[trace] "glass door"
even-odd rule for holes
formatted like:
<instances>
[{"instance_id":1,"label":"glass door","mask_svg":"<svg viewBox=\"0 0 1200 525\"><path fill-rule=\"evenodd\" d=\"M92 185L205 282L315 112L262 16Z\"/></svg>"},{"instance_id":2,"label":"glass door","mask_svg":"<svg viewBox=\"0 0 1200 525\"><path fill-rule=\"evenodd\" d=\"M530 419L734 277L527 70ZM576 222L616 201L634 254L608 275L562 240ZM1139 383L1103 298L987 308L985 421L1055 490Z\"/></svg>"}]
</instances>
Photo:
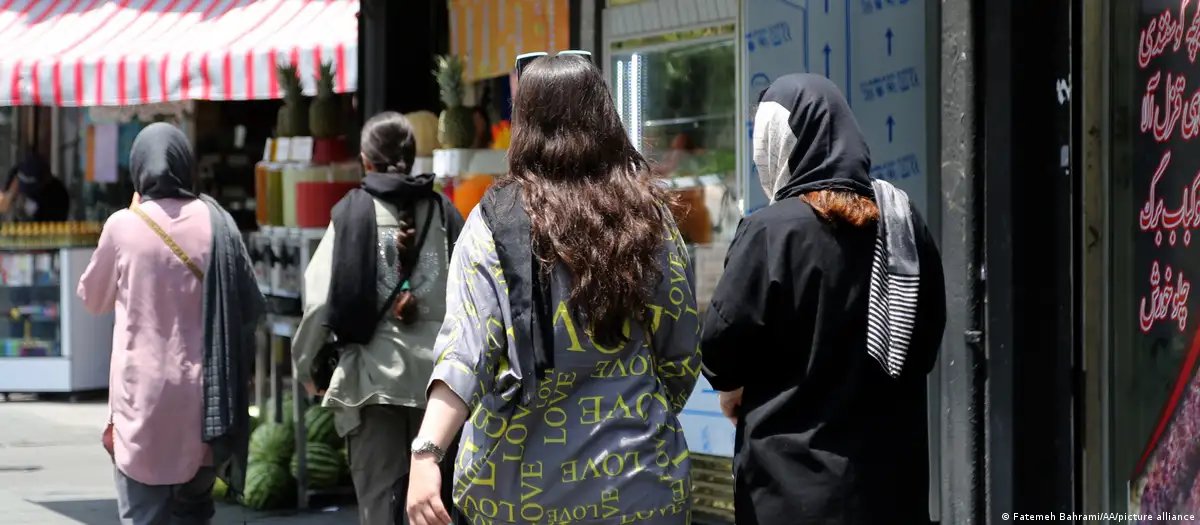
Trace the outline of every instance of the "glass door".
<instances>
[{"instance_id":1,"label":"glass door","mask_svg":"<svg viewBox=\"0 0 1200 525\"><path fill-rule=\"evenodd\" d=\"M728 243L740 217L737 200L737 149L736 42L731 31L728 35L709 35L659 43L640 42L615 46L609 60L610 80L618 107L630 138L651 163L655 172L680 193L681 210L676 213L681 231L689 244Z\"/></svg>"}]
</instances>

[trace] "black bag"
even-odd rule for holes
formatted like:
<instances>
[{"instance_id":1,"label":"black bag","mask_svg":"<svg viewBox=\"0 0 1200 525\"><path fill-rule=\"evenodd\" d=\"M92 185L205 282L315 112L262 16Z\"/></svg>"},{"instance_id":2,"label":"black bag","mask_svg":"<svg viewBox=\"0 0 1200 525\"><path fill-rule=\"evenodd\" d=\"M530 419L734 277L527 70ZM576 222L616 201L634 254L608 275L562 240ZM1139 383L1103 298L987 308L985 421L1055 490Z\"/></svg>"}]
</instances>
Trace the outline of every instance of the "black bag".
<instances>
[{"instance_id":1,"label":"black bag","mask_svg":"<svg viewBox=\"0 0 1200 525\"><path fill-rule=\"evenodd\" d=\"M310 375L318 392L323 392L329 388L333 374L337 367L340 359L341 351L346 345L334 339L325 343L317 353L310 368ZM399 277L396 285L383 305L377 315L375 326L379 324L393 307L394 302L399 294L407 285L417 263L428 232L432 227L433 214L435 206L429 205L424 229L419 231L415 247L409 255L409 260L402 265L403 272Z\"/></svg>"}]
</instances>

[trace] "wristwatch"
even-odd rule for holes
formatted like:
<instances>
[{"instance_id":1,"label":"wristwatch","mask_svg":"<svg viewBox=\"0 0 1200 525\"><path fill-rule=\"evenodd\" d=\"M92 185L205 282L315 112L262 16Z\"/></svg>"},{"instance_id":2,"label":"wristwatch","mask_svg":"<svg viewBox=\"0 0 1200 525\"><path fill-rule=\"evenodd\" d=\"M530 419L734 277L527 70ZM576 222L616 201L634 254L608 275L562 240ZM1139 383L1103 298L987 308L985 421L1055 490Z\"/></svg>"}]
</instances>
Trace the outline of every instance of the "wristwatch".
<instances>
[{"instance_id":1,"label":"wristwatch","mask_svg":"<svg viewBox=\"0 0 1200 525\"><path fill-rule=\"evenodd\" d=\"M446 453L432 441L427 439L417 438L411 445L411 455L414 456L429 454L433 455L436 463L441 463Z\"/></svg>"}]
</instances>

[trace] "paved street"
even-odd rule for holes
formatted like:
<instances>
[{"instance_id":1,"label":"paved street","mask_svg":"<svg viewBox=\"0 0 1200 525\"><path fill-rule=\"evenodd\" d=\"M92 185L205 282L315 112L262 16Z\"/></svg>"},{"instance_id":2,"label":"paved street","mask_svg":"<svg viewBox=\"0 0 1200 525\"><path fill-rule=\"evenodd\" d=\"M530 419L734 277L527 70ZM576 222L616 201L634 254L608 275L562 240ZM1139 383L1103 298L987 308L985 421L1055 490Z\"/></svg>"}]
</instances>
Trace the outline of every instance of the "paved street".
<instances>
[{"instance_id":1,"label":"paved street","mask_svg":"<svg viewBox=\"0 0 1200 525\"><path fill-rule=\"evenodd\" d=\"M0 401L0 522L9 525L117 525L115 493L112 480L112 465L99 444L99 434L106 415L104 402L84 402L76 403L27 400ZM265 514L253 512L234 506L221 506L214 521L216 525L253 524L352 524L357 522L354 508L329 509L323 512Z\"/></svg>"}]
</instances>

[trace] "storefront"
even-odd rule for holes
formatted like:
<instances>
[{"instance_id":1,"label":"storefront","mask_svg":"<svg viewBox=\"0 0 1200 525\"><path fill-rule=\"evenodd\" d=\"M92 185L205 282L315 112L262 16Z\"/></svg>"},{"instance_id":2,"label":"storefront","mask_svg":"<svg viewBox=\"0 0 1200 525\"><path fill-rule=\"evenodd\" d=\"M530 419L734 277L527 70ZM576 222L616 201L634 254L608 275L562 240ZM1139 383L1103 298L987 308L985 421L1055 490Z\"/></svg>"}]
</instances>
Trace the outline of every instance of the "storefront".
<instances>
[{"instance_id":1,"label":"storefront","mask_svg":"<svg viewBox=\"0 0 1200 525\"><path fill-rule=\"evenodd\" d=\"M873 176L890 180L910 193L918 208L936 225L939 198L928 163L937 155L936 118L937 80L926 68L930 56L936 57L937 32L926 30L936 18L935 6L920 0L877 2L800 2L788 0L723 0L692 3L660 0L611 0L604 13L602 31L607 74L630 136L643 153L656 163L692 208L685 225L696 267L698 300L703 307L721 273L726 249L741 216L767 205L748 152L754 105L758 94L779 76L800 71L826 75L842 88L867 136L874 160ZM702 380L680 418L696 461L696 516L716 521L732 522L730 462L733 452L733 428L720 413L715 392Z\"/></svg>"},{"instance_id":2,"label":"storefront","mask_svg":"<svg viewBox=\"0 0 1200 525\"><path fill-rule=\"evenodd\" d=\"M1120 215L1140 214L1147 199L1145 191L1129 197L1123 166L1156 141L1135 148L1130 138L1142 133L1137 113L1147 80L1132 60L1149 15L1115 11L1117 2L984 2L980 0L701 0L572 0L568 4L570 36L549 41L547 33L515 47L504 42L523 34L510 25L483 25L483 19L511 21L488 6L528 6L542 2L463 0L449 5L471 7L456 14L413 5L430 27L388 36L384 50L418 48L404 70L431 70L432 55L500 42L474 55L572 48L591 49L604 69L631 137L700 211L690 228L701 303L720 273L723 250L739 217L765 205L747 150L753 101L779 75L804 71L828 76L843 89L870 143L875 176L888 179L908 191L941 241L950 310L940 362L929 379L933 520L947 524L1003 523L1015 513L1124 512L1128 484L1172 394L1181 363L1192 364L1178 335L1137 352L1122 340L1145 336L1138 325L1109 323L1111 311L1133 315L1145 294L1168 312L1150 330L1170 333L1172 303L1127 283L1145 282L1154 260L1160 261L1160 284L1167 259L1154 252L1132 282L1119 254L1134 249L1110 227ZM681 417L695 461L696 520L730 522L732 429L716 408L715 393L701 383ZM437 109L436 85L367 78L367 114L384 109ZM502 74L512 57L489 56L480 76ZM1167 50L1190 61L1193 49L1182 45ZM1170 259L1177 288L1183 259ZM1166 210L1177 229L1185 212ZM469 16L475 31L454 30Z\"/></svg>"},{"instance_id":3,"label":"storefront","mask_svg":"<svg viewBox=\"0 0 1200 525\"><path fill-rule=\"evenodd\" d=\"M7 327L0 327L6 346L0 364L0 392L72 392L106 387L112 317L96 318L85 314L73 288L91 255L101 223L112 211L126 206L133 191L128 175L128 156L133 137L149 122L173 121L194 141L200 189L218 199L242 223L254 228L254 166L273 130L279 100L288 90L278 71L281 64L295 65L303 97L317 96L319 76L330 83L325 92L352 93L358 84L358 0L307 2L284 0L237 2L202 0L187 3L148 1L129 6L125 3L34 0L0 11L0 43L6 51L0 58L0 140L9 121L33 131L19 134L14 147L0 151L0 171L6 175L14 159L32 149L48 159L53 173L65 182L72 197L71 224L5 226L0 236L6 272L0 291L0 310L13 313ZM10 259L17 268L33 267L23 273L8 268ZM14 340L17 351L9 352L8 338ZM322 65L332 70L332 75L322 75ZM35 277L8 282L27 273Z\"/></svg>"},{"instance_id":4,"label":"storefront","mask_svg":"<svg viewBox=\"0 0 1200 525\"><path fill-rule=\"evenodd\" d=\"M952 351L952 356L984 368L970 388L954 390L974 400L987 417L970 435L982 434L981 478L952 465L942 468L957 494L970 497L959 515L974 523L1002 521L1002 512L1077 513L1096 523L1148 522L1191 523L1200 515L1196 421L1200 408L1200 338L1188 314L1192 274L1198 270L1189 252L1197 220L1197 166L1187 147L1197 133L1200 97L1186 84L1200 46L1200 9L1185 1L1108 1L1038 4L1038 17L1017 17L1024 6L986 6L975 13L988 23L981 47L966 45L977 71L943 62L943 74L969 72L965 78L989 78L984 86L962 93L949 89L944 105L969 104L959 115L976 122L944 137L974 129L981 137L960 148L943 146L943 161L976 158L975 184L967 211L969 240L966 259L979 274L979 290L963 304L987 302L980 315L968 313L958 325L978 334L984 352ZM964 29L944 37L943 46L976 36ZM961 459L976 452L953 445L942 448ZM943 240L958 225L944 216ZM972 21L968 10L955 12L952 20ZM959 248L944 244L943 251L957 258ZM948 1L947 10L970 4ZM972 428L948 419L948 427Z\"/></svg>"},{"instance_id":5,"label":"storefront","mask_svg":"<svg viewBox=\"0 0 1200 525\"><path fill-rule=\"evenodd\" d=\"M1101 183L1107 194L1099 211L1107 215L1108 264L1103 266L1109 285L1104 294L1104 317L1093 318L1106 332L1108 344L1093 347L1107 366L1106 381L1098 385L1104 405L1101 441L1106 485L1098 488L1110 508L1143 514L1200 515L1200 457L1196 456L1200 416L1200 375L1196 374L1200 351L1200 334L1189 310L1191 281L1200 269L1190 251L1194 231L1200 223L1197 176L1200 160L1190 148L1200 125L1200 96L1189 82L1194 77L1196 53L1200 46L1200 7L1187 3L1140 0L1132 2L1102 2L1107 24L1101 46L1094 50L1109 76L1089 76L1103 82L1107 121L1103 127Z\"/></svg>"}]
</instances>

